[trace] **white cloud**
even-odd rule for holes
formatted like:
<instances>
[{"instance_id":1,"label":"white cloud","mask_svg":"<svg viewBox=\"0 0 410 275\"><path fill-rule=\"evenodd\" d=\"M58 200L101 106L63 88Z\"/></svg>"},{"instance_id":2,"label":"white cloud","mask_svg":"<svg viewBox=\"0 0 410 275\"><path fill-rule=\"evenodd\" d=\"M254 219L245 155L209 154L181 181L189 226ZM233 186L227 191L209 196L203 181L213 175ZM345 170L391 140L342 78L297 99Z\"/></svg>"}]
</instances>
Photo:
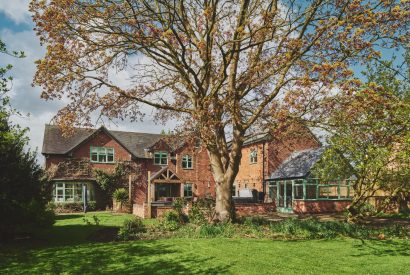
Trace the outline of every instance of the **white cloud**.
<instances>
[{"instance_id":1,"label":"white cloud","mask_svg":"<svg viewBox=\"0 0 410 275\"><path fill-rule=\"evenodd\" d=\"M29 0L0 0L0 11L2 12L9 18L13 21L18 24L23 23L29 23L31 22L30 13L28 10Z\"/></svg>"}]
</instances>

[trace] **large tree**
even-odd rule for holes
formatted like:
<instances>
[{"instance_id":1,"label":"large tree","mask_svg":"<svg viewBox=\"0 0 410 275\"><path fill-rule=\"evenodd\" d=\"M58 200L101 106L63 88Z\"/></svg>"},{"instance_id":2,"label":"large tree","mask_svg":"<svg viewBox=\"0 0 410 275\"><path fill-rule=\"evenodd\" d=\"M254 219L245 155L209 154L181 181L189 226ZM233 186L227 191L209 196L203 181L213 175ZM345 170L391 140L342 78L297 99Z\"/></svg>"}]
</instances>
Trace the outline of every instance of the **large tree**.
<instances>
[{"instance_id":1,"label":"large tree","mask_svg":"<svg viewBox=\"0 0 410 275\"><path fill-rule=\"evenodd\" d=\"M57 121L66 131L76 124L91 125L91 114L98 112L110 118L137 120L143 116L141 107L147 105L155 108L159 119L178 118L184 129L195 133L201 138L209 153L213 173L216 183L216 210L218 219L225 221L232 217L231 189L240 164L244 135L254 127L271 126L271 120L276 111L276 100L286 97L290 100L311 100L315 89L330 91L332 86L352 75L349 66L355 62L361 62L380 54L375 48L395 46L408 40L405 26L409 18L408 1L343 1L317 0L311 1L279 0L231 1L205 0L152 1L144 0L63 0L45 1L33 0L30 6L38 35L47 48L46 56L38 62L34 83L43 87L42 97L46 99L68 98L71 102L57 114ZM126 69L132 81L132 86L114 82L115 73Z\"/></svg>"},{"instance_id":2,"label":"large tree","mask_svg":"<svg viewBox=\"0 0 410 275\"><path fill-rule=\"evenodd\" d=\"M365 84L358 89L340 93L332 97L324 99L322 105L332 109L332 112L322 112L323 116L317 119L315 126L319 126L326 131L328 135L327 142L329 147L316 171L321 178L334 178L339 175L345 178L355 174L356 178L352 186L354 193L351 204L348 208L351 220L355 219L369 200L373 196L381 190L385 192L386 203L390 203L392 199L397 199L402 211L408 210L407 205L410 189L410 92L409 49L406 49L400 62L394 58L390 60L375 60L369 63L364 73Z\"/></svg>"},{"instance_id":3,"label":"large tree","mask_svg":"<svg viewBox=\"0 0 410 275\"><path fill-rule=\"evenodd\" d=\"M10 116L19 113L10 104L9 90L12 78L9 73L13 65L8 65L0 68L0 172L0 241L9 240L17 235L34 233L39 228L52 225L54 218L52 211L45 210L47 203L51 194L51 190L47 190L47 182L43 175L43 171L36 161L36 153L26 149L28 138L26 137L27 129L22 129L17 125L10 122ZM24 52L13 52L7 51L5 44L0 39L0 56L9 55L16 57L24 57Z\"/></svg>"}]
</instances>

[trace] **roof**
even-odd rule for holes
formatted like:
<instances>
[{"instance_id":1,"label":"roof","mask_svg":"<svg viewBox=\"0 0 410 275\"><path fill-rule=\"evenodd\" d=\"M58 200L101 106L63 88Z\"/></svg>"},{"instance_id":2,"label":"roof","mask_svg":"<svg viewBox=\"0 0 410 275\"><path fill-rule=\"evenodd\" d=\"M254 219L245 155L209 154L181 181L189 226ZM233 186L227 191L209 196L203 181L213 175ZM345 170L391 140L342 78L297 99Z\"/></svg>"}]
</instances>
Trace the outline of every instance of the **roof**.
<instances>
[{"instance_id":1,"label":"roof","mask_svg":"<svg viewBox=\"0 0 410 275\"><path fill-rule=\"evenodd\" d=\"M271 174L270 179L283 179L300 178L304 178L308 176L312 168L320 159L322 155L325 150L325 146L317 148L300 151L295 152L291 154L291 156L287 159Z\"/></svg>"},{"instance_id":2,"label":"roof","mask_svg":"<svg viewBox=\"0 0 410 275\"><path fill-rule=\"evenodd\" d=\"M136 157L141 158L146 158L144 149L148 148L161 139L164 135L157 134L134 132L115 131L109 130L104 127L101 127L97 129L79 128L74 128L74 133L68 137L63 137L62 133L58 126L54 125L46 125L45 128L43 143L42 154L66 154L90 138L96 133L100 131L104 131L122 145L129 152Z\"/></svg>"},{"instance_id":3,"label":"roof","mask_svg":"<svg viewBox=\"0 0 410 275\"><path fill-rule=\"evenodd\" d=\"M262 141L269 141L271 139L271 135L268 133L260 133L252 135L246 137L244 141L243 145L247 145L256 143Z\"/></svg>"}]
</instances>

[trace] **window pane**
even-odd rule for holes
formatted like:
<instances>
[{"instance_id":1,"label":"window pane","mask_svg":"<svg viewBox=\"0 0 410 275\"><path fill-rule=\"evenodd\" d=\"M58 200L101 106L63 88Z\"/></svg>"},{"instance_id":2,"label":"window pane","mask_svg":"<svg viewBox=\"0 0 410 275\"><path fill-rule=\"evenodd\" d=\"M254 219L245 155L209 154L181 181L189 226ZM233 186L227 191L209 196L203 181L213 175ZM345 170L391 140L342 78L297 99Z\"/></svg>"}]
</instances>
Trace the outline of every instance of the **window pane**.
<instances>
[{"instance_id":1,"label":"window pane","mask_svg":"<svg viewBox=\"0 0 410 275\"><path fill-rule=\"evenodd\" d=\"M92 153L91 156L91 161L98 161L98 157L97 153Z\"/></svg>"},{"instance_id":2,"label":"window pane","mask_svg":"<svg viewBox=\"0 0 410 275\"><path fill-rule=\"evenodd\" d=\"M184 196L187 197L192 197L192 184L188 184L190 183L184 185Z\"/></svg>"},{"instance_id":3,"label":"window pane","mask_svg":"<svg viewBox=\"0 0 410 275\"><path fill-rule=\"evenodd\" d=\"M98 153L98 147L91 147L91 152L94 153Z\"/></svg>"},{"instance_id":4,"label":"window pane","mask_svg":"<svg viewBox=\"0 0 410 275\"><path fill-rule=\"evenodd\" d=\"M109 154L113 154L114 153L114 149L112 148L107 148L107 153Z\"/></svg>"},{"instance_id":5,"label":"window pane","mask_svg":"<svg viewBox=\"0 0 410 275\"><path fill-rule=\"evenodd\" d=\"M114 160L114 156L112 155L108 155L107 158L108 162L113 162Z\"/></svg>"},{"instance_id":6,"label":"window pane","mask_svg":"<svg viewBox=\"0 0 410 275\"><path fill-rule=\"evenodd\" d=\"M97 161L102 162L106 162L106 155L99 155L99 160Z\"/></svg>"}]
</instances>

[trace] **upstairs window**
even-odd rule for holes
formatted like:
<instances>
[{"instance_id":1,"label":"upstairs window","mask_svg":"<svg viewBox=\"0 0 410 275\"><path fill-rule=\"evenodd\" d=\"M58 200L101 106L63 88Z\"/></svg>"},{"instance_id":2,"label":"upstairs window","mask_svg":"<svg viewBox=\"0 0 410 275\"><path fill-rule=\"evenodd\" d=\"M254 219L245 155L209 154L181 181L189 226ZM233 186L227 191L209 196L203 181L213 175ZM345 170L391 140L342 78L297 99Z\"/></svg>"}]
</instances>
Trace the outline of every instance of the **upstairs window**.
<instances>
[{"instance_id":1,"label":"upstairs window","mask_svg":"<svg viewBox=\"0 0 410 275\"><path fill-rule=\"evenodd\" d=\"M102 163L114 163L114 148L102 147L91 147L90 150L90 158L91 162Z\"/></svg>"},{"instance_id":2,"label":"upstairs window","mask_svg":"<svg viewBox=\"0 0 410 275\"><path fill-rule=\"evenodd\" d=\"M185 183L184 186L184 197L192 197L193 195L192 187L192 183Z\"/></svg>"},{"instance_id":3,"label":"upstairs window","mask_svg":"<svg viewBox=\"0 0 410 275\"><path fill-rule=\"evenodd\" d=\"M192 156L188 155L184 155L182 158L182 168L185 169L192 169L193 167Z\"/></svg>"},{"instance_id":4,"label":"upstairs window","mask_svg":"<svg viewBox=\"0 0 410 275\"><path fill-rule=\"evenodd\" d=\"M168 153L166 152L155 152L154 155L154 164L157 165L167 165L168 163Z\"/></svg>"},{"instance_id":5,"label":"upstairs window","mask_svg":"<svg viewBox=\"0 0 410 275\"><path fill-rule=\"evenodd\" d=\"M258 151L254 150L252 152L251 150L250 157L250 163L255 164L253 163L257 163L257 152Z\"/></svg>"}]
</instances>

